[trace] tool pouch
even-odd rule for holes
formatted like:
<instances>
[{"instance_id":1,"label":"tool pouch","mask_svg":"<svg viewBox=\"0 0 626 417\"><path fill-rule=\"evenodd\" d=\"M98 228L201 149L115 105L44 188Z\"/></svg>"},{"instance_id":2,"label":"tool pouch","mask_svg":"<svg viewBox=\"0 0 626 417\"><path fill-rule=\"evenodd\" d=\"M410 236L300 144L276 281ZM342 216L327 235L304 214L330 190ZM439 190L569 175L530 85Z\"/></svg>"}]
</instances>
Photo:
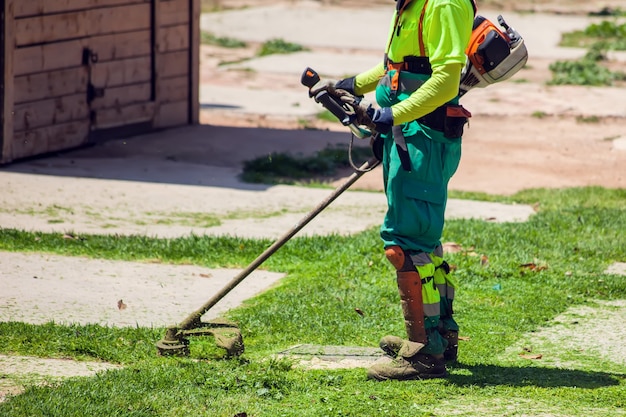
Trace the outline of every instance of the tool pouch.
<instances>
[{"instance_id":1,"label":"tool pouch","mask_svg":"<svg viewBox=\"0 0 626 417\"><path fill-rule=\"evenodd\" d=\"M461 105L448 104L446 107L446 111L443 126L443 132L445 137L449 139L462 137L465 124L468 123L471 113Z\"/></svg>"}]
</instances>

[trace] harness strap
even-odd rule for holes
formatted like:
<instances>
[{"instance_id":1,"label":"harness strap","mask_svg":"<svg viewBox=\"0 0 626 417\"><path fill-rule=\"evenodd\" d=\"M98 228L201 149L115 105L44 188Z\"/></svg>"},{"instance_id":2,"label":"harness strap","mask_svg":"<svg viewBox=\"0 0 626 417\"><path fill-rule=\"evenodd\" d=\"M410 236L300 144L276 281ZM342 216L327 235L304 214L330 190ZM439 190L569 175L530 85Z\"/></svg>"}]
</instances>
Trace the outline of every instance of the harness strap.
<instances>
[{"instance_id":1,"label":"harness strap","mask_svg":"<svg viewBox=\"0 0 626 417\"><path fill-rule=\"evenodd\" d=\"M402 130L402 125L396 125L392 127L392 133L393 137L401 164L402 168L407 172L411 172L412 170L411 160L408 151L407 143Z\"/></svg>"},{"instance_id":2,"label":"harness strap","mask_svg":"<svg viewBox=\"0 0 626 417\"><path fill-rule=\"evenodd\" d=\"M425 45L424 47L423 30L423 25L424 17L427 5L428 5L428 0L426 0L426 1L420 15L418 30L418 38L420 51L420 55L422 56L426 56Z\"/></svg>"},{"instance_id":3,"label":"harness strap","mask_svg":"<svg viewBox=\"0 0 626 417\"><path fill-rule=\"evenodd\" d=\"M399 24L400 18L405 9L411 4L412 0L396 0L396 15L393 27L394 27L394 34L399 35ZM387 44L386 52L388 52L390 48L394 35L392 34L389 39L388 46Z\"/></svg>"},{"instance_id":4,"label":"harness strap","mask_svg":"<svg viewBox=\"0 0 626 417\"><path fill-rule=\"evenodd\" d=\"M394 27L394 31L389 40L386 51L388 54L393 38L394 34L398 37L400 31L399 22L402 14L406 9L411 4L413 0L396 0L396 15L393 27ZM419 40L420 54L425 57L425 50L423 38L422 34L423 30L423 22L428 1L426 1L420 15L419 26ZM474 15L475 17L477 13L477 5L475 0L469 0L473 9Z\"/></svg>"},{"instance_id":5,"label":"harness strap","mask_svg":"<svg viewBox=\"0 0 626 417\"><path fill-rule=\"evenodd\" d=\"M398 91L400 75L401 71L406 71L430 75L432 71L426 52L423 34L423 26L426 9L429 0L426 0L420 14L418 26L418 38L420 53L420 57L404 57L402 62L397 63L390 60L388 55L394 36L399 36L400 30L400 19L402 14L413 0L396 0L396 15L393 27L393 32L390 36L385 55L385 67L387 72L394 70L396 71L390 79L390 96L395 97ZM410 172L412 168L410 157L401 125L392 127L392 132L402 168L406 171ZM439 121L442 111L445 118L445 107L441 106L430 118L434 117ZM475 0L470 0L475 16L477 11Z\"/></svg>"},{"instance_id":6,"label":"harness strap","mask_svg":"<svg viewBox=\"0 0 626 417\"><path fill-rule=\"evenodd\" d=\"M394 36L399 36L400 28L400 19L402 14L411 3L413 0L397 0L396 7L396 17L394 23L394 30L389 39L385 55L386 67L387 72L395 69L396 71L391 80L391 93L394 97L398 89L400 73L401 70L407 70L406 65L407 67L406 61L395 63L387 58ZM428 0L426 0L420 15L419 24L419 33L418 33L420 52L421 56L425 58L425 47L422 33L423 29L423 22Z\"/></svg>"},{"instance_id":7,"label":"harness strap","mask_svg":"<svg viewBox=\"0 0 626 417\"><path fill-rule=\"evenodd\" d=\"M451 270L451 269L448 263L444 260L443 260L441 264L438 266L436 266L436 269L444 269L442 270L446 273L444 274L449 274Z\"/></svg>"},{"instance_id":8,"label":"harness strap","mask_svg":"<svg viewBox=\"0 0 626 417\"><path fill-rule=\"evenodd\" d=\"M422 285L425 285L432 281L434 278L434 276L428 276L430 277L421 278Z\"/></svg>"}]
</instances>

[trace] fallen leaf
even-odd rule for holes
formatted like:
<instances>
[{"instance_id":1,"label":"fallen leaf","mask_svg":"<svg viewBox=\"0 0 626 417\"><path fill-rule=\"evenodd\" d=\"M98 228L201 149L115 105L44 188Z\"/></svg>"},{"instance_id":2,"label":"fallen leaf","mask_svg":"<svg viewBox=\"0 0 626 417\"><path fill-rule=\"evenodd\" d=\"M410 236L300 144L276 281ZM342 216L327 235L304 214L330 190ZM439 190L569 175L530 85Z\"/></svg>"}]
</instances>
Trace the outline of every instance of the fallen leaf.
<instances>
[{"instance_id":1,"label":"fallen leaf","mask_svg":"<svg viewBox=\"0 0 626 417\"><path fill-rule=\"evenodd\" d=\"M495 217L489 217L484 219L486 220L484 221L495 221L498 219Z\"/></svg>"},{"instance_id":2,"label":"fallen leaf","mask_svg":"<svg viewBox=\"0 0 626 417\"><path fill-rule=\"evenodd\" d=\"M355 312L362 316L364 316L365 315L363 311L359 308L355 308Z\"/></svg>"},{"instance_id":3,"label":"fallen leaf","mask_svg":"<svg viewBox=\"0 0 626 417\"><path fill-rule=\"evenodd\" d=\"M442 244L444 254L445 253L457 253L462 251L463 249L461 245L457 243L453 242L446 242Z\"/></svg>"},{"instance_id":4,"label":"fallen leaf","mask_svg":"<svg viewBox=\"0 0 626 417\"><path fill-rule=\"evenodd\" d=\"M117 305L119 310L124 310L128 307L127 306L123 301L121 298L119 301L118 299Z\"/></svg>"},{"instance_id":5,"label":"fallen leaf","mask_svg":"<svg viewBox=\"0 0 626 417\"><path fill-rule=\"evenodd\" d=\"M487 266L489 265L489 260L487 256L485 255L481 255L481 265L486 267Z\"/></svg>"},{"instance_id":6,"label":"fallen leaf","mask_svg":"<svg viewBox=\"0 0 626 417\"><path fill-rule=\"evenodd\" d=\"M468 336L459 336L458 339L460 341L469 341L472 339Z\"/></svg>"},{"instance_id":7,"label":"fallen leaf","mask_svg":"<svg viewBox=\"0 0 626 417\"><path fill-rule=\"evenodd\" d=\"M529 270L538 272L544 270L548 269L549 268L545 265L538 265L534 263L528 263L520 265L520 268L528 269Z\"/></svg>"},{"instance_id":8,"label":"fallen leaf","mask_svg":"<svg viewBox=\"0 0 626 417\"><path fill-rule=\"evenodd\" d=\"M207 273L200 273L199 276L205 278L211 278L212 276L211 274Z\"/></svg>"},{"instance_id":9,"label":"fallen leaf","mask_svg":"<svg viewBox=\"0 0 626 417\"><path fill-rule=\"evenodd\" d=\"M520 354L519 356L524 359L535 360L542 359L542 354Z\"/></svg>"}]
</instances>

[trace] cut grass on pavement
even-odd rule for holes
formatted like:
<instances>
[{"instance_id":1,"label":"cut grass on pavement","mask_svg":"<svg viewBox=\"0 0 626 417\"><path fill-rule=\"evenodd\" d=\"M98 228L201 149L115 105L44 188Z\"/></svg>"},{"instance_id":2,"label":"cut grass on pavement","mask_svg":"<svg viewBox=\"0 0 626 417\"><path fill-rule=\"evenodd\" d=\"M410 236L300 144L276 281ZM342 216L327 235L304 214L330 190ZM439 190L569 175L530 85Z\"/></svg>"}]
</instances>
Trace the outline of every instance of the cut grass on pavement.
<instances>
[{"instance_id":1,"label":"cut grass on pavement","mask_svg":"<svg viewBox=\"0 0 626 417\"><path fill-rule=\"evenodd\" d=\"M379 383L366 380L364 369L308 370L293 366L289 360L272 359L272 354L301 343L373 347L384 334L404 334L404 326L392 268L383 255L376 229L353 236L302 237L292 239L262 266L288 275L281 284L227 314L242 328L247 352L239 359L225 360L203 340L192 340L192 354L185 358L158 358L154 343L164 335L164 329L117 329L98 326L30 325L19 323L0 323L0 353L99 360L126 365L120 370L110 370L91 377L72 378L46 386L31 386L23 393L0 404L0 415L9 417L42 415L66 417L92 415L141 416L408 416L502 416L527 415L574 416L626 416L626 370L619 366L592 369L593 357L581 352L587 363L561 368L544 364L539 360L520 361L517 353L507 352L571 307L585 305L588 301L626 299L625 277L603 273L611 262L626 261L626 190L611 190L594 187L562 190L529 190L500 200L534 205L539 211L526 223L489 223L477 220L448 220L442 240L457 243L461 250L447 256L460 283L455 306L462 336L459 363L450 366L449 378L440 380ZM80 236L70 240L60 235L0 230L0 250L41 252L112 259L196 264L211 267L245 267L272 243L267 240L202 237L190 237L166 240L134 236Z\"/></svg>"}]
</instances>

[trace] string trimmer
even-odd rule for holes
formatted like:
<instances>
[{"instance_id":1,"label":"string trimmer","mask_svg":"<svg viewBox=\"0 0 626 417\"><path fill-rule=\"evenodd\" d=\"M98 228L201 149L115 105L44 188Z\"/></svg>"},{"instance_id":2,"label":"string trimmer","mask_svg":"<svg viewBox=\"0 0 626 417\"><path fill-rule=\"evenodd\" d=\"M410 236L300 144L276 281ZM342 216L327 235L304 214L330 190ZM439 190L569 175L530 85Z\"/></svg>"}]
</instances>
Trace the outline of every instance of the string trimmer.
<instances>
[{"instance_id":1,"label":"string trimmer","mask_svg":"<svg viewBox=\"0 0 626 417\"><path fill-rule=\"evenodd\" d=\"M321 212L365 173L377 166L380 162L378 158L373 157L358 168L353 164L351 154L352 139L349 148L350 161L355 171L349 178L291 229L285 233L221 290L202 306L177 326L168 328L165 337L157 343L159 353L165 355L171 354L184 355L189 354L189 337L193 336L210 335L214 336L219 346L225 349L230 356L237 356L244 352L244 346L240 330L236 324L222 320L202 321L201 317ZM482 16L476 16L469 46L466 51L468 59L462 74L459 89L460 96L477 87L482 88L506 80L519 71L527 61L528 56L523 38L498 15L498 22L503 30ZM314 96L315 100L327 109L345 126L349 127L352 132L352 138L371 138L372 149L377 148L377 134L371 126L367 128L357 123L360 99L343 90L323 90ZM314 70L307 68L302 75L301 83L310 89L321 80Z\"/></svg>"},{"instance_id":2,"label":"string trimmer","mask_svg":"<svg viewBox=\"0 0 626 417\"><path fill-rule=\"evenodd\" d=\"M168 328L164 338L156 343L159 354L164 355L179 355L184 356L189 354L189 337L196 336L213 336L218 346L226 350L228 356L238 356L244 352L244 344L240 329L236 324L225 320L202 321L202 316L207 312L288 241L353 184L366 172L370 171L378 165L380 160L373 156L359 167L355 167L355 172L342 184L297 223L270 246L208 301L178 325ZM324 91L315 96L315 100L320 103L337 117L345 126L349 126L353 133L360 138L372 137L372 132L355 124L354 109L339 98ZM307 69L302 76L302 84L310 88L320 79L312 69Z\"/></svg>"}]
</instances>

